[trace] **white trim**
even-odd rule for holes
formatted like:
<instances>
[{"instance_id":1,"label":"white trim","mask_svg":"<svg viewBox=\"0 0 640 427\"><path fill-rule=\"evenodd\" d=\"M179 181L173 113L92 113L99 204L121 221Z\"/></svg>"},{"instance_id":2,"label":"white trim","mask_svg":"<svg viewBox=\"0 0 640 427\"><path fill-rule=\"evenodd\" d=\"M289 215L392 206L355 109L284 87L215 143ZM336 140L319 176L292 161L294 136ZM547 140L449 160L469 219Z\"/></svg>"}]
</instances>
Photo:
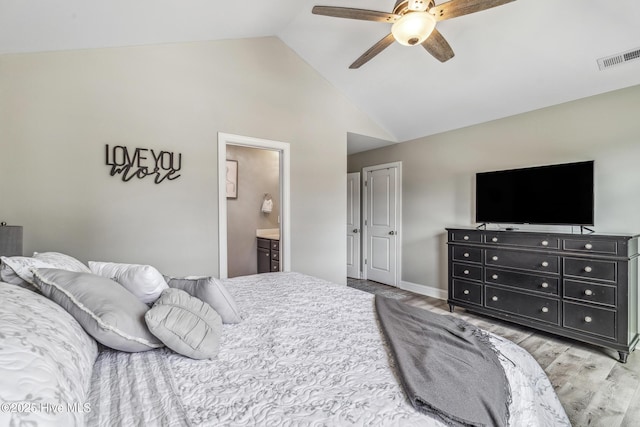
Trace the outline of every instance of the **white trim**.
<instances>
[{"instance_id":1,"label":"white trim","mask_svg":"<svg viewBox=\"0 0 640 427\"><path fill-rule=\"evenodd\" d=\"M359 172L353 172L351 173L347 173L347 181L350 175L357 175L357 180L360 186L357 203L358 203L359 216L358 220L359 222L358 226L360 231L356 239L359 246L358 251L357 270L358 268L356 279L362 279L362 272L364 265L362 260L364 259L363 252L362 253L363 248L362 241L363 219L362 190L362 174Z\"/></svg>"},{"instance_id":2,"label":"white trim","mask_svg":"<svg viewBox=\"0 0 640 427\"><path fill-rule=\"evenodd\" d=\"M385 169L393 167L397 167L396 186L396 195L397 203L396 222L397 236L398 234L396 253L396 273L395 284L399 287L401 283L402 273L402 240L403 236L402 229L402 161L381 164L362 168L362 182L361 193L363 202L361 215L362 243L362 278L367 280L367 269L363 262L368 255L367 238L367 226L364 225L367 218L367 205L368 201L367 194L367 189L364 184L368 178L368 172L381 169Z\"/></svg>"},{"instance_id":3,"label":"white trim","mask_svg":"<svg viewBox=\"0 0 640 427\"><path fill-rule=\"evenodd\" d=\"M448 291L430 286L418 284L413 283L405 281L401 281L399 287L401 289L442 300L447 300L448 296Z\"/></svg>"},{"instance_id":4,"label":"white trim","mask_svg":"<svg viewBox=\"0 0 640 427\"><path fill-rule=\"evenodd\" d=\"M219 277L223 279L228 277L227 256L227 211L226 188L226 145L234 145L262 149L276 150L280 152L280 189L281 195L280 218L280 239L281 243L280 258L281 271L290 271L291 266L290 225L290 144L283 142L224 133L218 132L218 183L219 253L218 267Z\"/></svg>"}]
</instances>

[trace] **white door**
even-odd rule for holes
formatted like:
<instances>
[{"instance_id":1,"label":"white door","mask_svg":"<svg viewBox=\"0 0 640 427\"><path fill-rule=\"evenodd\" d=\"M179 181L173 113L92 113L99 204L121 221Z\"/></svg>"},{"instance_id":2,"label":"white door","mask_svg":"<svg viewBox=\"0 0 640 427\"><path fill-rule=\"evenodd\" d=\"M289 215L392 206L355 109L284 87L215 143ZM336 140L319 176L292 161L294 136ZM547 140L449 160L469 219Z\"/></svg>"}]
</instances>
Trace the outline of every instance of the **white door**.
<instances>
[{"instance_id":1,"label":"white door","mask_svg":"<svg viewBox=\"0 0 640 427\"><path fill-rule=\"evenodd\" d=\"M367 196L366 217L367 248L366 271L367 279L394 286L398 286L396 273L397 265L398 236L397 229L397 183L398 167L386 167L381 169L369 170L367 174L366 185Z\"/></svg>"},{"instance_id":2,"label":"white door","mask_svg":"<svg viewBox=\"0 0 640 427\"><path fill-rule=\"evenodd\" d=\"M360 279L360 197L360 172L355 173L349 173L347 176L347 264L347 277Z\"/></svg>"}]
</instances>

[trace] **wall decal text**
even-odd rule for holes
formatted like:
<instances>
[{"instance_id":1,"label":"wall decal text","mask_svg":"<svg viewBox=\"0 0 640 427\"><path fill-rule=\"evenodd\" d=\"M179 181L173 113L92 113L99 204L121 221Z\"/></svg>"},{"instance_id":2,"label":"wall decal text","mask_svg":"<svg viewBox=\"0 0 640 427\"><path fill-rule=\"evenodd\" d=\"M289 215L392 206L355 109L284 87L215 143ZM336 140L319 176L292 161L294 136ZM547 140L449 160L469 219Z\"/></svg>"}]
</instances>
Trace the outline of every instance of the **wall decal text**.
<instances>
[{"instance_id":1,"label":"wall decal text","mask_svg":"<svg viewBox=\"0 0 640 427\"><path fill-rule=\"evenodd\" d=\"M106 148L106 165L111 166L110 175L114 176L118 174L121 175L122 181L127 182L134 178L142 179L148 176L153 176L155 184L159 184L165 180L174 180L182 176L178 173L181 169L182 157L181 153L176 154L168 151L157 151L153 149L135 148L132 152L126 147L120 145L111 147L107 143Z\"/></svg>"}]
</instances>

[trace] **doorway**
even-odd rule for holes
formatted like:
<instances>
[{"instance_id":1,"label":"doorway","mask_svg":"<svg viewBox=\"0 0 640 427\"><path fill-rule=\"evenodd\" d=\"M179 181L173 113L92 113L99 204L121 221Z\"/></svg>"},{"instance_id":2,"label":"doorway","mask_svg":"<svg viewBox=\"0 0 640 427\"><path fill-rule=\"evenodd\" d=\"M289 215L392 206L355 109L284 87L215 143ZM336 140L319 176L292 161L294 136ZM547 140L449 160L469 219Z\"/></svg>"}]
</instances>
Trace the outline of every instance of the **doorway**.
<instances>
[{"instance_id":1,"label":"doorway","mask_svg":"<svg viewBox=\"0 0 640 427\"><path fill-rule=\"evenodd\" d=\"M279 247L280 225L280 186L279 181L280 151L227 144L226 154L227 168L227 270L229 278L255 274L263 272L280 271L279 260L279 252L271 251L272 242ZM266 245L267 259L259 251Z\"/></svg>"},{"instance_id":2,"label":"doorway","mask_svg":"<svg viewBox=\"0 0 640 427\"><path fill-rule=\"evenodd\" d=\"M363 168L364 179L363 184L363 243L364 263L363 270L364 278L370 280L397 287L399 286L401 275L401 232L402 206L401 201L402 165L401 161Z\"/></svg>"},{"instance_id":3,"label":"doorway","mask_svg":"<svg viewBox=\"0 0 640 427\"><path fill-rule=\"evenodd\" d=\"M288 143L229 134L218 133L218 189L219 195L218 199L219 213L219 278L225 278L229 277L230 270L228 262L230 254L228 242L229 238L228 233L233 230L229 227L228 219L230 208L229 204L236 202L243 196L240 188L236 187L237 191L228 197L227 188L227 148L239 149L235 152L245 149L266 150L278 157L279 176L277 210L279 218L279 233L280 250L279 255L280 271L290 271L290 265L290 166L290 148ZM260 203L253 208L260 215L273 214L274 194L263 194ZM264 212L263 207L269 207L269 204L262 204L267 200L267 196L271 196L272 212ZM232 169L237 167L238 177L242 174L243 164L231 162ZM232 268L231 272L235 274Z\"/></svg>"}]
</instances>

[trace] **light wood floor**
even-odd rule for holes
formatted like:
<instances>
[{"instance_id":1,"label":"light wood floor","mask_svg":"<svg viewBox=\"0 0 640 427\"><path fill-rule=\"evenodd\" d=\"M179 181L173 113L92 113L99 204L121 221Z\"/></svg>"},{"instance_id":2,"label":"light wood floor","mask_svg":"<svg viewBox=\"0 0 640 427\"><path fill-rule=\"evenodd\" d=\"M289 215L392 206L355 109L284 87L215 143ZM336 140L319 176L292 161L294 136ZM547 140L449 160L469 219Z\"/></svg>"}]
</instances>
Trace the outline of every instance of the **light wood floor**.
<instances>
[{"instance_id":1,"label":"light wood floor","mask_svg":"<svg viewBox=\"0 0 640 427\"><path fill-rule=\"evenodd\" d=\"M552 335L469 312L457 307L454 314L473 324L513 341L530 352L547 374L573 426L640 427L640 349L631 353L626 364L619 363L617 359L618 355L616 351L580 343L573 340L555 337ZM446 301L424 296L373 282L349 279L348 284L373 293L397 293L401 296L399 300L408 304L442 314L451 314Z\"/></svg>"}]
</instances>

